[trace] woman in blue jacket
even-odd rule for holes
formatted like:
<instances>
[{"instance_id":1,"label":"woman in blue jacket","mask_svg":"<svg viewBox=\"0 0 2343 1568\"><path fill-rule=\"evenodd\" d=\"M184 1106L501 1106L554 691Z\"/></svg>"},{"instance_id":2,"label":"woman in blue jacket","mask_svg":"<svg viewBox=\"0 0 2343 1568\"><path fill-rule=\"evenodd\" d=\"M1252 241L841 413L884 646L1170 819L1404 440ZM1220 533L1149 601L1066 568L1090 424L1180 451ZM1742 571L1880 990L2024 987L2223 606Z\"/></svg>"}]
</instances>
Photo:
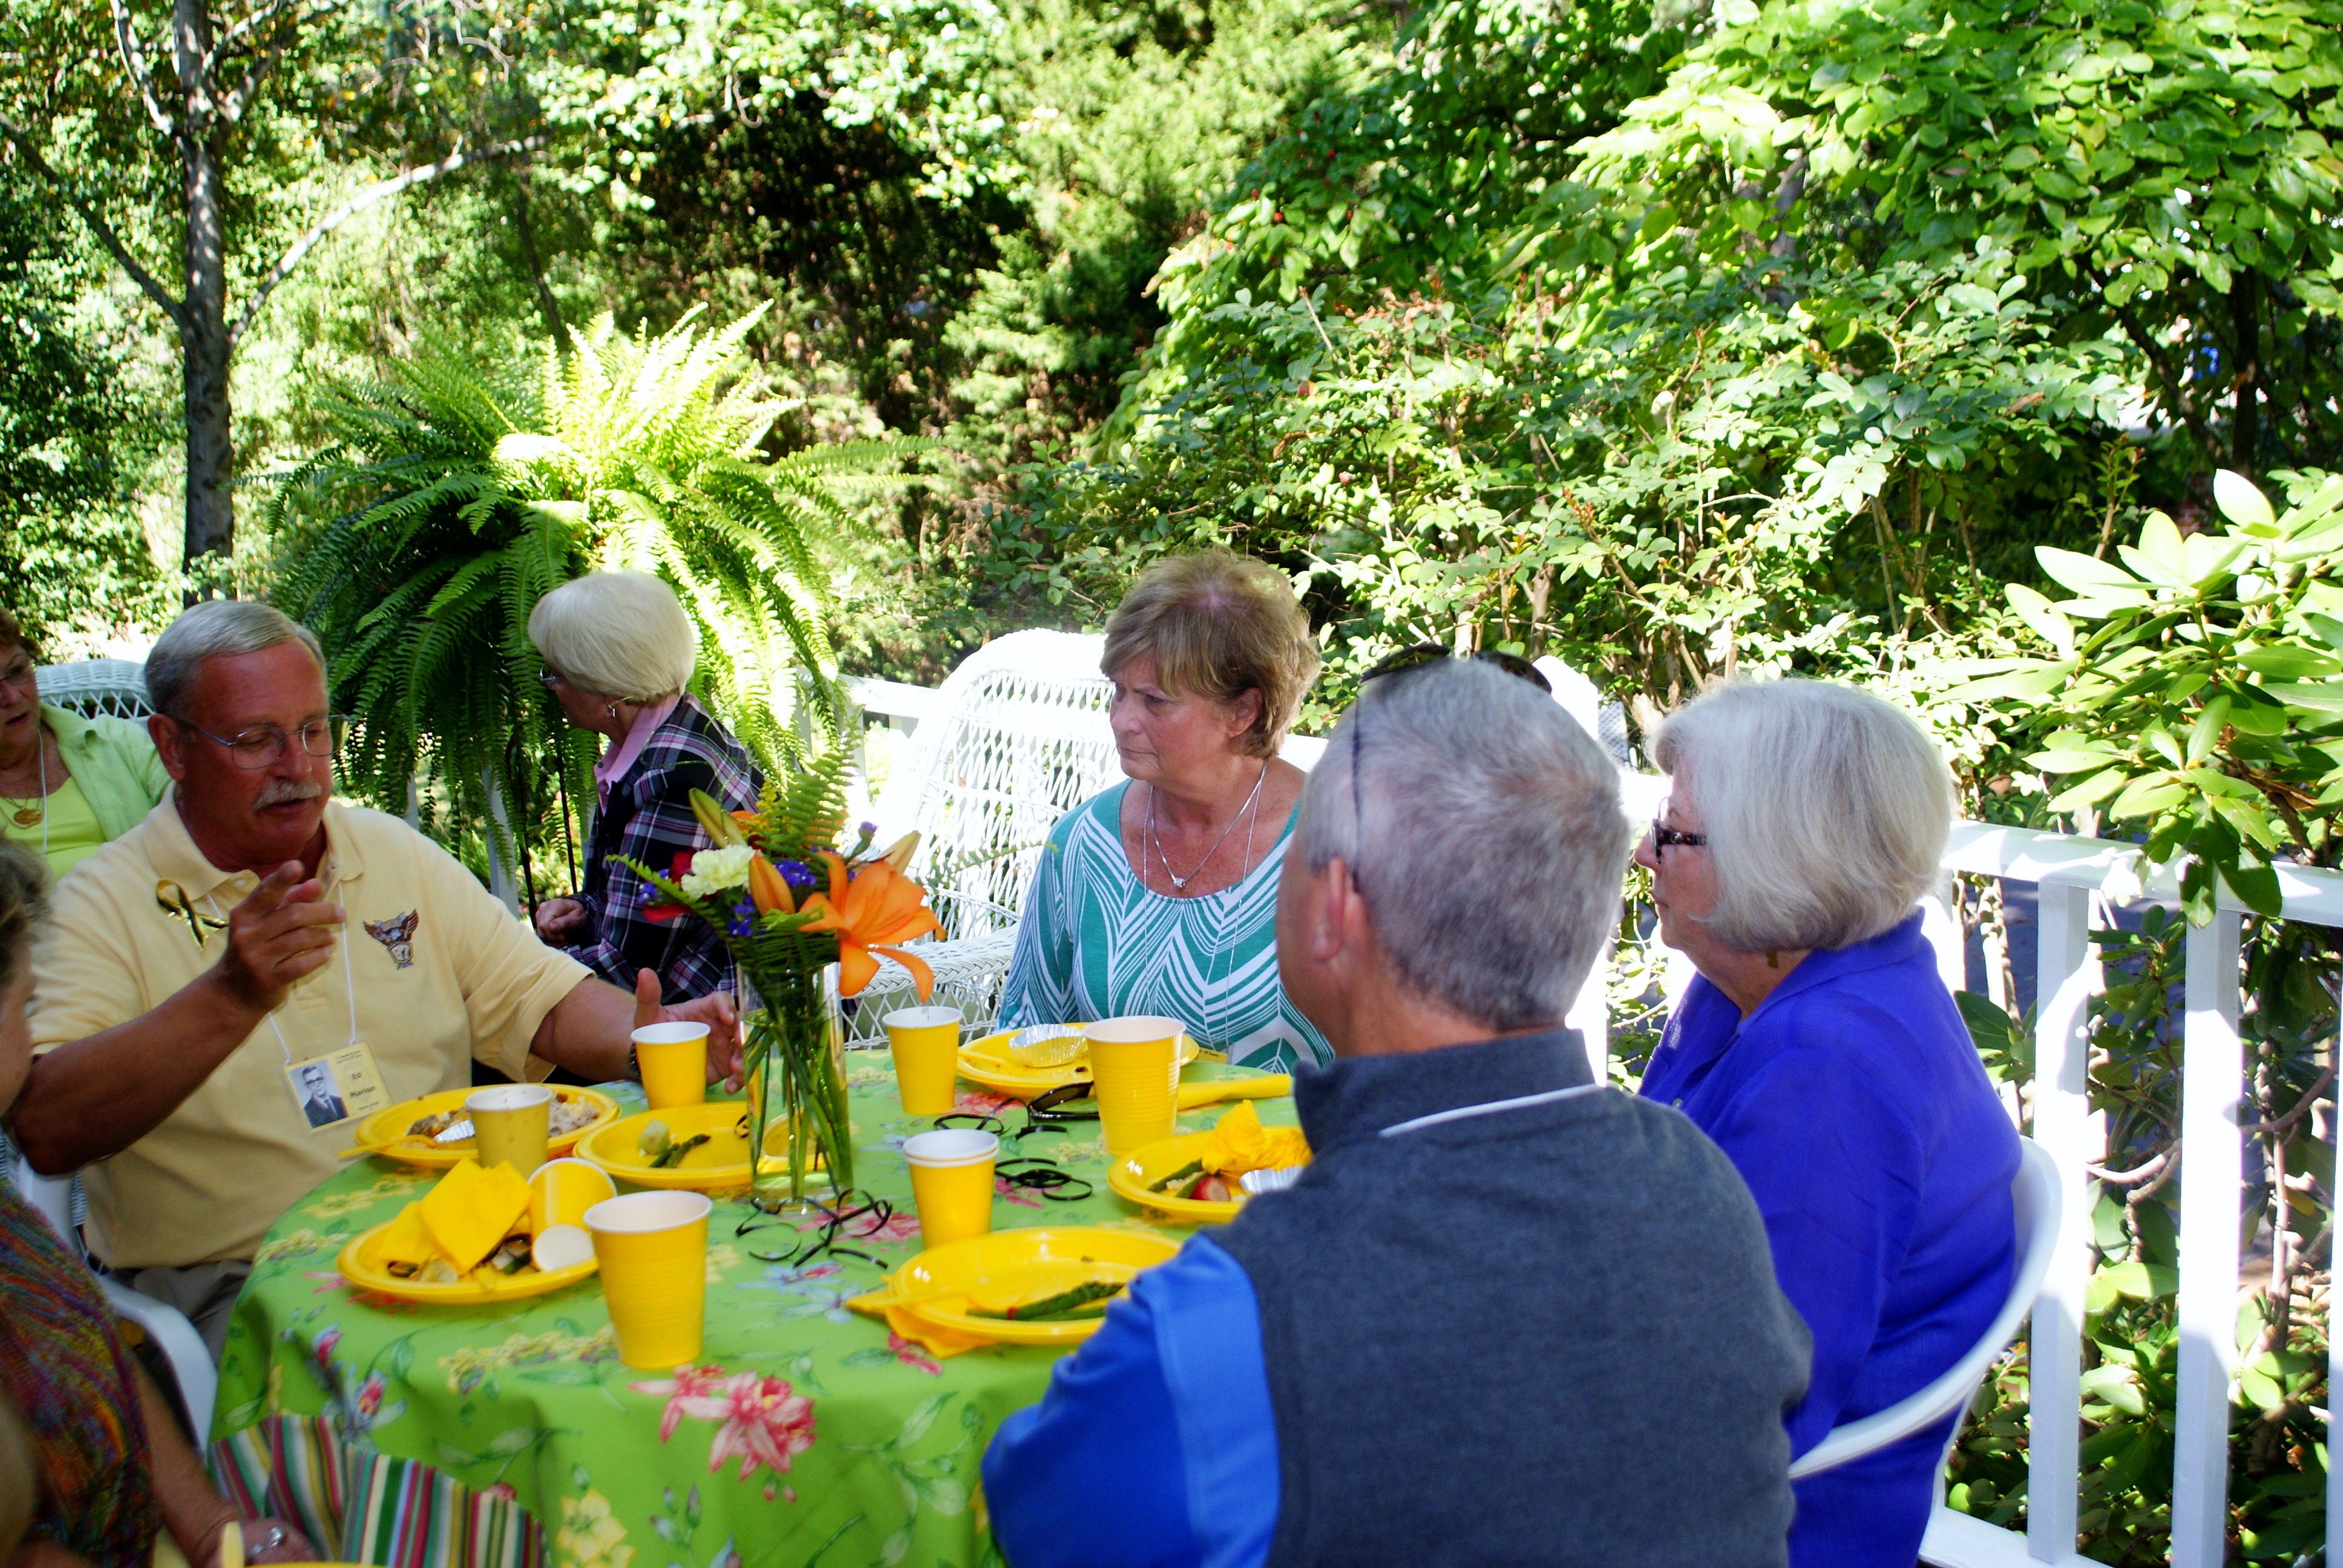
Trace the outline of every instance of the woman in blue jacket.
<instances>
[{"instance_id":1,"label":"woman in blue jacket","mask_svg":"<svg viewBox=\"0 0 2343 1568\"><path fill-rule=\"evenodd\" d=\"M1947 1370L1987 1327L2008 1291L2016 1259L2011 1186L2019 1161L2017 1140L1938 972L1915 903L1936 879L1953 809L1949 777L1938 753L1914 720L1877 699L1831 682L1787 680L1724 685L1672 717L1658 733L1654 759L1672 779L1672 798L1635 857L1651 873L1663 941L1690 957L1700 974L1672 1015L1641 1092L1680 1108L1721 1146L1752 1190L1765 1221L1779 1285L1810 1327L1815 1348L1808 1394L1787 1418L1794 1454L1811 1449L1834 1428L1896 1403ZM1790 1542L1792 1568L1911 1568L1933 1504L1951 1419L1855 1462L1800 1482Z\"/></svg>"}]
</instances>

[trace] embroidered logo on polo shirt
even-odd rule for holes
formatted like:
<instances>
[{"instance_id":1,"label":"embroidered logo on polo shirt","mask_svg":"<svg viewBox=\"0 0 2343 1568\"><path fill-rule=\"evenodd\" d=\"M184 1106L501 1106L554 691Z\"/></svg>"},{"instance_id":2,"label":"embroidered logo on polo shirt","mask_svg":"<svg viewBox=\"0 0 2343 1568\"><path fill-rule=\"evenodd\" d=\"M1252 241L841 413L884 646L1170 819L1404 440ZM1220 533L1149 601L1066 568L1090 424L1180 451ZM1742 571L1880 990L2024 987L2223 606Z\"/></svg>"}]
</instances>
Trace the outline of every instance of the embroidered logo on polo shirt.
<instances>
[{"instance_id":1,"label":"embroidered logo on polo shirt","mask_svg":"<svg viewBox=\"0 0 2343 1568\"><path fill-rule=\"evenodd\" d=\"M366 932L385 947L397 970L412 967L412 940L419 922L419 911L410 911L389 920L378 922L371 921L365 922Z\"/></svg>"}]
</instances>

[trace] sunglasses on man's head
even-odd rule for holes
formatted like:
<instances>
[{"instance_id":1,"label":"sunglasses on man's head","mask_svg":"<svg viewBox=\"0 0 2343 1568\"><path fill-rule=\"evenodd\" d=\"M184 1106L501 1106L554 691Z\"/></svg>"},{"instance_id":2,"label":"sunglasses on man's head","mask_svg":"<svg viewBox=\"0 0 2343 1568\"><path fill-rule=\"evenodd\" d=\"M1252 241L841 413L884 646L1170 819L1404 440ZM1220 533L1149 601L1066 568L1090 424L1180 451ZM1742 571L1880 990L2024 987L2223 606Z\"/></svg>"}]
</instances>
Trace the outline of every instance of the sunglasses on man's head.
<instances>
[{"instance_id":1,"label":"sunglasses on man's head","mask_svg":"<svg viewBox=\"0 0 2343 1568\"><path fill-rule=\"evenodd\" d=\"M1424 642L1404 647L1379 661L1360 678L1362 688L1373 680L1453 658L1465 658L1487 662L1506 672L1534 684L1541 691L1552 695L1550 681L1528 660L1520 656L1497 650L1484 650L1459 655L1440 643Z\"/></svg>"},{"instance_id":2,"label":"sunglasses on man's head","mask_svg":"<svg viewBox=\"0 0 2343 1568\"><path fill-rule=\"evenodd\" d=\"M1531 683L1550 697L1553 691L1547 678L1529 661L1517 655L1491 649L1459 655L1439 643L1423 642L1399 649L1375 664L1360 678L1361 692L1373 680L1456 658L1483 661ZM1359 709L1351 715L1351 775L1354 829L1363 832L1363 803L1360 779L1364 711Z\"/></svg>"}]
</instances>

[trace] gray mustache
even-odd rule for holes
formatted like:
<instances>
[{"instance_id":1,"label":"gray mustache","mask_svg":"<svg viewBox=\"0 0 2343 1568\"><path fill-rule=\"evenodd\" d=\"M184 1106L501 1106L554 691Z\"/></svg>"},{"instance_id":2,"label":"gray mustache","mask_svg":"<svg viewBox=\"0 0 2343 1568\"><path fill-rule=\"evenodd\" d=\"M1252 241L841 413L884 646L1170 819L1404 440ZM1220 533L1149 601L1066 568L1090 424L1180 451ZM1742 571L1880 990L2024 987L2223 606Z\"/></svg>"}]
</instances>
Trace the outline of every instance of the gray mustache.
<instances>
[{"instance_id":1,"label":"gray mustache","mask_svg":"<svg viewBox=\"0 0 2343 1568\"><path fill-rule=\"evenodd\" d=\"M273 779L266 783L254 803L255 810L291 802L314 799L324 793L323 787L315 781L299 781Z\"/></svg>"}]
</instances>

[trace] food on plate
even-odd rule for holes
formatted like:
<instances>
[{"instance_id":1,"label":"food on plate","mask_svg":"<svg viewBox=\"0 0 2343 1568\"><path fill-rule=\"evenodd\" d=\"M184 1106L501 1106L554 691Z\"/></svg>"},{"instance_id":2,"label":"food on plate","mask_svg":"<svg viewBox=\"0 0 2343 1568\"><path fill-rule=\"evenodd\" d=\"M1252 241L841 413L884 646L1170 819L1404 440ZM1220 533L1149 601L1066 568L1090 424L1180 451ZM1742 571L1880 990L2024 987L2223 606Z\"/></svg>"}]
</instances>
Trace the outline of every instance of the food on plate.
<instances>
[{"instance_id":1,"label":"food on plate","mask_svg":"<svg viewBox=\"0 0 2343 1568\"><path fill-rule=\"evenodd\" d=\"M475 1160L466 1159L452 1168L423 1198L407 1205L371 1242L373 1257L391 1277L428 1284L491 1283L528 1271L553 1271L539 1257L532 1236L528 1184L504 1163L484 1171ZM550 1252L578 1263L592 1254L589 1237L582 1257L568 1242L557 1242ZM574 1231L576 1227L554 1226L547 1231Z\"/></svg>"},{"instance_id":2,"label":"food on plate","mask_svg":"<svg viewBox=\"0 0 2343 1568\"><path fill-rule=\"evenodd\" d=\"M645 1123L640 1131L638 1141L638 1151L656 1167L671 1145L671 1131L663 1121L653 1119Z\"/></svg>"},{"instance_id":3,"label":"food on plate","mask_svg":"<svg viewBox=\"0 0 2343 1568\"><path fill-rule=\"evenodd\" d=\"M999 1312L972 1306L968 1316L1024 1322L1069 1320L1079 1316L1095 1316L1103 1312L1105 1302L1125 1291L1128 1281L1097 1278L1032 1302L1012 1304ZM1087 1311L1095 1305L1097 1312Z\"/></svg>"},{"instance_id":4,"label":"food on plate","mask_svg":"<svg viewBox=\"0 0 2343 1568\"><path fill-rule=\"evenodd\" d=\"M1265 1169L1283 1169L1306 1164L1311 1157L1305 1135L1297 1128L1262 1127L1252 1101L1242 1101L1221 1116L1197 1158L1150 1183L1150 1191L1189 1200L1215 1202L1242 1201L1244 1193L1238 1181L1248 1171Z\"/></svg>"},{"instance_id":5,"label":"food on plate","mask_svg":"<svg viewBox=\"0 0 2343 1568\"><path fill-rule=\"evenodd\" d=\"M684 1159L693 1149L710 1141L711 1134L699 1133L679 1141L669 1141L649 1162L652 1169L679 1169Z\"/></svg>"},{"instance_id":6,"label":"food on plate","mask_svg":"<svg viewBox=\"0 0 2343 1568\"><path fill-rule=\"evenodd\" d=\"M548 1138L558 1139L584 1129L600 1114L600 1107L584 1097L556 1089L548 1111ZM468 1117L461 1105L449 1110L417 1119L406 1130L407 1138L429 1140ZM459 1147L464 1141L457 1139L444 1147Z\"/></svg>"}]
</instances>

